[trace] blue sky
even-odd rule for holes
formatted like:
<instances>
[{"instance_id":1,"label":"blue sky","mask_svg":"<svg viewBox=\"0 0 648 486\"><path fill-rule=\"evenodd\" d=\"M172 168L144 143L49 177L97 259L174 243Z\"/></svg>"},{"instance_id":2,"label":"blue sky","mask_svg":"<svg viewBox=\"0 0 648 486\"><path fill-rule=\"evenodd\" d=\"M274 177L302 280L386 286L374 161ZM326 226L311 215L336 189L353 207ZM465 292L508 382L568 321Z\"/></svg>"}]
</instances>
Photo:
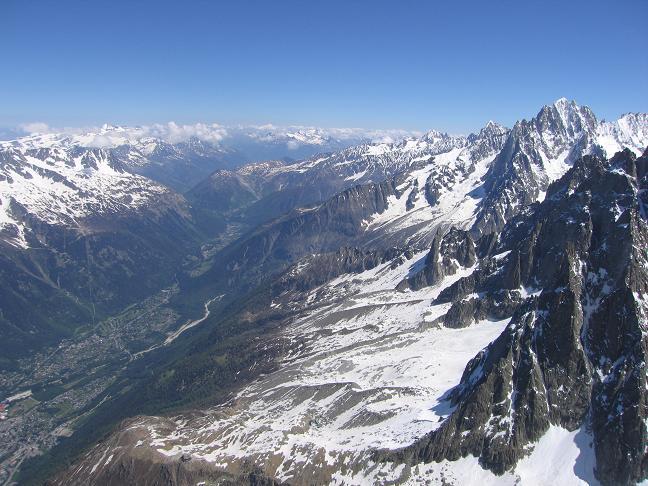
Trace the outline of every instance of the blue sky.
<instances>
[{"instance_id":1,"label":"blue sky","mask_svg":"<svg viewBox=\"0 0 648 486\"><path fill-rule=\"evenodd\" d=\"M518 118L533 116L541 106L565 95L591 107L600 117L612 119L627 111L648 111L648 32L644 27L648 12L647 0L589 1L342 1L245 0L219 1L116 0L76 1L3 0L0 4L0 51L2 65L0 79L0 126L8 127L38 120L56 126L83 126L104 123L143 124L173 120L177 122L266 123L347 127L425 129L434 128L466 133L492 119L510 125Z\"/></svg>"}]
</instances>

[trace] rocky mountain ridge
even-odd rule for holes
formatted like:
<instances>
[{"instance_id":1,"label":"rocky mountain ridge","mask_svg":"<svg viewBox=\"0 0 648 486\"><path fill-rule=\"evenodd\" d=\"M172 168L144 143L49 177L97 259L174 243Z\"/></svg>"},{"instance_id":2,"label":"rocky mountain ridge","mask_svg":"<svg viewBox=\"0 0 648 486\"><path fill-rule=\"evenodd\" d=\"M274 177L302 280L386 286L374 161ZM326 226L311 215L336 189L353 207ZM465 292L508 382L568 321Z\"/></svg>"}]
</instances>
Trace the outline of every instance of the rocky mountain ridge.
<instances>
[{"instance_id":1,"label":"rocky mountain ridge","mask_svg":"<svg viewBox=\"0 0 648 486\"><path fill-rule=\"evenodd\" d=\"M645 451L648 438L644 417L648 416L646 391L647 313L648 278L645 248L648 241L645 192L648 169L648 153L638 159L628 149L605 163L591 155L580 159L564 177L550 186L545 201L516 218L478 255L483 262L474 273L442 291L436 302L453 304L442 320L445 326L464 326L485 318L513 316L505 331L468 364L459 385L446 395L454 409L441 428L401 453L415 461L456 459L470 453L480 458L482 464L501 475L526 453L526 445L539 440L552 424L571 430L582 427L593 432L597 478L604 484L633 483L648 475Z\"/></svg>"},{"instance_id":2,"label":"rocky mountain ridge","mask_svg":"<svg viewBox=\"0 0 648 486\"><path fill-rule=\"evenodd\" d=\"M429 165L434 156L475 144L478 138L485 145L472 148L476 161L480 151L487 152L487 142L482 141L490 136L494 140L506 133L506 129L492 123L479 134L474 134L467 137L450 135L433 130L418 138L408 138L398 142L363 144L328 154L319 154L309 159L290 164L278 162L246 165L235 171L218 171L191 192L205 198L217 197L220 192L231 193L234 189L228 189L229 180L242 187L240 197L233 199L227 210L241 209L235 203L241 199L249 200L248 205L257 206L279 205L267 218L276 217L291 208L323 201L349 187L382 181L399 173L406 172Z\"/></svg>"},{"instance_id":3,"label":"rocky mountain ridge","mask_svg":"<svg viewBox=\"0 0 648 486\"><path fill-rule=\"evenodd\" d=\"M484 191L487 196L472 230L475 236L499 229L522 207L545 196L548 185L566 172L576 159L583 155L591 154L610 157L618 151L629 148L639 156L645 148L647 114L626 114L615 122L599 122L593 112L586 106L580 106L562 97L552 105L544 106L533 119L516 122L504 146L489 168L484 181Z\"/></svg>"}]
</instances>

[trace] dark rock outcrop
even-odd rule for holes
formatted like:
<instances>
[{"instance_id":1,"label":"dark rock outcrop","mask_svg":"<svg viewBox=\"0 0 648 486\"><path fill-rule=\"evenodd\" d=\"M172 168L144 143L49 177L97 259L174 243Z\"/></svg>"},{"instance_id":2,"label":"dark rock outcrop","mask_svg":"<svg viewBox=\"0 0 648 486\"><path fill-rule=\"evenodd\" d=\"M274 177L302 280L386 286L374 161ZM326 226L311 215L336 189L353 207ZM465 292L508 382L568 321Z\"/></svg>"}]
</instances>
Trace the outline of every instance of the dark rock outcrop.
<instances>
[{"instance_id":1,"label":"dark rock outcrop","mask_svg":"<svg viewBox=\"0 0 648 486\"><path fill-rule=\"evenodd\" d=\"M384 250L368 250L364 251L357 248L344 247L334 252L313 255L302 259L283 274L273 285L275 292L279 293L289 291L305 292L344 274L358 273L372 269L381 264L389 262L397 266L413 256L410 252L395 248Z\"/></svg>"},{"instance_id":2,"label":"dark rock outcrop","mask_svg":"<svg viewBox=\"0 0 648 486\"><path fill-rule=\"evenodd\" d=\"M453 228L446 235L437 234L434 239L429 253L426 257L424 267L417 273L399 283L397 289L402 290L406 288L415 290L434 285L440 281L446 276L455 274L460 267L470 267L476 262L475 246L471 236L467 232Z\"/></svg>"}]
</instances>

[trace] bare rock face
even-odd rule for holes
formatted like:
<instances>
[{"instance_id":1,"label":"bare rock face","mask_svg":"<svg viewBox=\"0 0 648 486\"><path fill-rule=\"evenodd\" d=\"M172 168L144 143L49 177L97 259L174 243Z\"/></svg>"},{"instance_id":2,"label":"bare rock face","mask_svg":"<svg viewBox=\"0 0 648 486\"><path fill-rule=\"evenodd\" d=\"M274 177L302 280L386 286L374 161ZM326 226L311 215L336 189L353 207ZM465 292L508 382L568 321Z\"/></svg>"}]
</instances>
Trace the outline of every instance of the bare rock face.
<instances>
[{"instance_id":1,"label":"bare rock face","mask_svg":"<svg viewBox=\"0 0 648 486\"><path fill-rule=\"evenodd\" d=\"M399 193L397 187L401 179L397 176L386 181L350 188L321 204L305 208L296 209L285 215L261 226L226 248L218 255L218 259L211 270L191 283L197 287L204 282L221 281L226 277L228 286L244 284L278 269L281 270L301 258L314 254L329 253L351 244L362 232L364 221L374 214L383 212L388 206L388 197Z\"/></svg>"},{"instance_id":2,"label":"bare rock face","mask_svg":"<svg viewBox=\"0 0 648 486\"><path fill-rule=\"evenodd\" d=\"M446 235L437 234L433 241L431 249L426 258L424 267L415 275L404 280L397 287L401 290L407 288L414 290L418 290L427 286L431 286L439 282L446 276L455 274L460 267L470 267L476 262L475 245L468 232L453 228Z\"/></svg>"},{"instance_id":3,"label":"bare rock face","mask_svg":"<svg viewBox=\"0 0 648 486\"><path fill-rule=\"evenodd\" d=\"M628 150L605 162L589 155L577 161L565 176L549 187L546 200L506 225L475 274L456 283L438 299L453 302L455 314L465 320L500 316L502 306L514 314L505 332L467 365L460 383L446 396L455 409L441 427L411 446L389 456L413 464L422 461L454 460L470 454L479 457L482 465L499 474L511 468L527 451L527 446L541 437L552 423L573 431L583 425L592 431L597 461L596 475L603 484L633 484L648 475L646 418L648 414L646 359L648 352L647 322L648 308L648 223L646 219L647 155L637 158ZM480 304L465 305L477 293ZM454 318L450 311L445 322Z\"/></svg>"},{"instance_id":4,"label":"bare rock face","mask_svg":"<svg viewBox=\"0 0 648 486\"><path fill-rule=\"evenodd\" d=\"M292 291L305 292L333 279L340 275L350 273L357 273L374 268L382 263L390 262L394 265L402 264L405 260L411 258L411 252L395 248L384 250L363 250L352 247L344 247L334 252L316 254L305 258L285 272L274 284L274 288L277 293Z\"/></svg>"}]
</instances>

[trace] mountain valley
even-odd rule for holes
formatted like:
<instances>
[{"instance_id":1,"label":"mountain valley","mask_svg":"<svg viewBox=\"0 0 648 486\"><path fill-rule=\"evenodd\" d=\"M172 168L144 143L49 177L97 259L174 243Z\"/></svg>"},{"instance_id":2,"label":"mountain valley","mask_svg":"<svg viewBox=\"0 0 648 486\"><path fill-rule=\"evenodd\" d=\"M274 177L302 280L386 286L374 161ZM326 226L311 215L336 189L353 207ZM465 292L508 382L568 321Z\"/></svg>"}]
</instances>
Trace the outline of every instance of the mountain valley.
<instances>
[{"instance_id":1,"label":"mountain valley","mask_svg":"<svg viewBox=\"0 0 648 486\"><path fill-rule=\"evenodd\" d=\"M463 484L477 479L484 484L639 484L648 478L648 385L645 369L648 350L648 114L628 114L613 122L599 121L590 109L563 98L509 129L491 121L475 134L456 136L434 131L400 140L371 142L356 138L308 144L329 149L298 160L273 159L243 164L243 151L193 138L175 144L147 135L135 140L118 126L83 135L44 134L0 143L0 357L0 392L11 413L0 422L2 481L24 484L336 484Z\"/></svg>"}]
</instances>

